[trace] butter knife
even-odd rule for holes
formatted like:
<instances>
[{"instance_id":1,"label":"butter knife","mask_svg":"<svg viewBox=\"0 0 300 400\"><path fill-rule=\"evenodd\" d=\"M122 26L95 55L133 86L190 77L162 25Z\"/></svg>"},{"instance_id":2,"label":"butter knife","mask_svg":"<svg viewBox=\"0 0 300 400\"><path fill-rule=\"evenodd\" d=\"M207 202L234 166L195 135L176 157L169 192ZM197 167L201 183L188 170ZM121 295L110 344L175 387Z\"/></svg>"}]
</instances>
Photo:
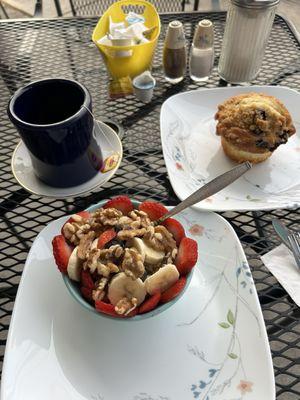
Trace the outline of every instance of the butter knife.
<instances>
[{"instance_id":1,"label":"butter knife","mask_svg":"<svg viewBox=\"0 0 300 400\"><path fill-rule=\"evenodd\" d=\"M292 249L290 245L290 242L288 237L291 232L288 229L280 220L274 219L272 222L273 227L276 233L281 240L290 251L292 251Z\"/></svg>"}]
</instances>

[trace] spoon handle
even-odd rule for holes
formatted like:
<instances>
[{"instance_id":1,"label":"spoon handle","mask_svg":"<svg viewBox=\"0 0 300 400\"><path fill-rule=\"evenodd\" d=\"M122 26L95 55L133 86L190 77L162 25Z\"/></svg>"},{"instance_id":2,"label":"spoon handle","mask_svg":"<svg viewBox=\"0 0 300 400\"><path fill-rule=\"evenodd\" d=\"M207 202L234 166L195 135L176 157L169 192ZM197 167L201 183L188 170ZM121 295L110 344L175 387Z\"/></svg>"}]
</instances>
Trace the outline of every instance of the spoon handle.
<instances>
[{"instance_id":1,"label":"spoon handle","mask_svg":"<svg viewBox=\"0 0 300 400\"><path fill-rule=\"evenodd\" d=\"M166 214L155 222L158 224L162 222L166 219L173 216L178 213L191 206L209 197L218 192L236 180L247 171L252 168L252 164L247 161L237 166L223 174L218 176L211 181L206 184L191 195L181 202Z\"/></svg>"}]
</instances>

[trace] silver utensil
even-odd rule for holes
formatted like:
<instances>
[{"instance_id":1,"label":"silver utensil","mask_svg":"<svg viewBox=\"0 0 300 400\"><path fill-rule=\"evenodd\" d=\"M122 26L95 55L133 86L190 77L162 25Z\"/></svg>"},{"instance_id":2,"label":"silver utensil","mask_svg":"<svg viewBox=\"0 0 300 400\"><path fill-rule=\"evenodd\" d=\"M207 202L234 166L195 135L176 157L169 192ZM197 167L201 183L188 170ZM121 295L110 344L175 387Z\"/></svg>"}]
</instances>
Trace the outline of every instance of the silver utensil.
<instances>
[{"instance_id":1,"label":"silver utensil","mask_svg":"<svg viewBox=\"0 0 300 400\"><path fill-rule=\"evenodd\" d=\"M290 251L292 251L288 237L290 234L291 233L287 228L280 220L274 219L272 222L273 227L276 233L281 240Z\"/></svg>"},{"instance_id":2,"label":"silver utensil","mask_svg":"<svg viewBox=\"0 0 300 400\"><path fill-rule=\"evenodd\" d=\"M181 202L166 214L162 217L155 221L156 224L160 224L166 219L173 216L187 208L209 197L218 192L232 183L236 180L251 168L252 168L252 164L248 161L241 164L221 175L215 178L211 181L206 184L191 195Z\"/></svg>"},{"instance_id":3,"label":"silver utensil","mask_svg":"<svg viewBox=\"0 0 300 400\"><path fill-rule=\"evenodd\" d=\"M278 236L281 240L292 253L298 266L300 270L300 234L295 232L290 231L284 224L284 223L279 220L272 220L272 224L274 229Z\"/></svg>"},{"instance_id":4,"label":"silver utensil","mask_svg":"<svg viewBox=\"0 0 300 400\"><path fill-rule=\"evenodd\" d=\"M300 270L300 234L298 233L291 233L288 237L288 238L291 248L293 254L298 267Z\"/></svg>"}]
</instances>

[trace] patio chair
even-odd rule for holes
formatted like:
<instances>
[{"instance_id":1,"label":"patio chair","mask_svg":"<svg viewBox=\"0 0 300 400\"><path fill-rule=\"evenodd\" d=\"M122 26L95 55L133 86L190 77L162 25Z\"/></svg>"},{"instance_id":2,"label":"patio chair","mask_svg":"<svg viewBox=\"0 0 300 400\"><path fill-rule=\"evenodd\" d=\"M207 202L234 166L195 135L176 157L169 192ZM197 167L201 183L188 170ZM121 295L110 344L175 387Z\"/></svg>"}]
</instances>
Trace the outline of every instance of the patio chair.
<instances>
[{"instance_id":1,"label":"patio chair","mask_svg":"<svg viewBox=\"0 0 300 400\"><path fill-rule=\"evenodd\" d=\"M114 3L114 0L69 0L71 9L70 12L75 16L99 16L103 14L110 5ZM183 11L185 6L190 0L150 0L150 2L154 4L158 11L159 12L176 12ZM58 16L62 16L63 15L60 3L60 0L54 0Z\"/></svg>"}]
</instances>

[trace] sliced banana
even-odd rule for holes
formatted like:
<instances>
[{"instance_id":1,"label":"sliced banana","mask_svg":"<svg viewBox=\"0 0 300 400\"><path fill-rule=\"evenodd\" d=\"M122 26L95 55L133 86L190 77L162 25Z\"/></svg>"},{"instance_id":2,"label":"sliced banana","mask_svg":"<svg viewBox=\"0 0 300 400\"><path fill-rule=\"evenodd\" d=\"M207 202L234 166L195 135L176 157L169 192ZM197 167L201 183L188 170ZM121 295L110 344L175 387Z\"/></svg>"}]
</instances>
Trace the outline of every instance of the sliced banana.
<instances>
[{"instance_id":1,"label":"sliced banana","mask_svg":"<svg viewBox=\"0 0 300 400\"><path fill-rule=\"evenodd\" d=\"M80 280L80 276L82 265L82 260L78 257L77 253L78 249L78 245L77 247L75 247L71 254L68 262L67 271L69 278L71 279L79 282Z\"/></svg>"},{"instance_id":2,"label":"sliced banana","mask_svg":"<svg viewBox=\"0 0 300 400\"><path fill-rule=\"evenodd\" d=\"M145 248L143 240L137 237L135 237L128 242L128 247L134 247L142 257L144 263L145 259Z\"/></svg>"},{"instance_id":3,"label":"sliced banana","mask_svg":"<svg viewBox=\"0 0 300 400\"><path fill-rule=\"evenodd\" d=\"M146 290L145 286L143 282L140 278L134 280L129 277L123 272L121 272L114 276L111 281L109 285L108 292L108 297L110 301L115 306L122 298L126 297L131 300L133 297L137 299L137 305L139 305L144 301L146 294Z\"/></svg>"},{"instance_id":4,"label":"sliced banana","mask_svg":"<svg viewBox=\"0 0 300 400\"><path fill-rule=\"evenodd\" d=\"M174 284L179 278L179 273L175 265L171 264L167 264L161 268L156 272L145 280L145 284L147 292L152 295L158 292L162 293Z\"/></svg>"},{"instance_id":5,"label":"sliced banana","mask_svg":"<svg viewBox=\"0 0 300 400\"><path fill-rule=\"evenodd\" d=\"M152 265L156 265L160 263L164 259L165 255L164 251L159 251L152 248L146 241L136 237L134 238L133 238L131 242L130 241L131 246L135 247L137 250L142 256L145 262L146 263Z\"/></svg>"},{"instance_id":6,"label":"sliced banana","mask_svg":"<svg viewBox=\"0 0 300 400\"><path fill-rule=\"evenodd\" d=\"M91 249L90 247L91 250L96 249L97 249L98 243L98 237L96 240L95 238L91 245Z\"/></svg>"}]
</instances>

